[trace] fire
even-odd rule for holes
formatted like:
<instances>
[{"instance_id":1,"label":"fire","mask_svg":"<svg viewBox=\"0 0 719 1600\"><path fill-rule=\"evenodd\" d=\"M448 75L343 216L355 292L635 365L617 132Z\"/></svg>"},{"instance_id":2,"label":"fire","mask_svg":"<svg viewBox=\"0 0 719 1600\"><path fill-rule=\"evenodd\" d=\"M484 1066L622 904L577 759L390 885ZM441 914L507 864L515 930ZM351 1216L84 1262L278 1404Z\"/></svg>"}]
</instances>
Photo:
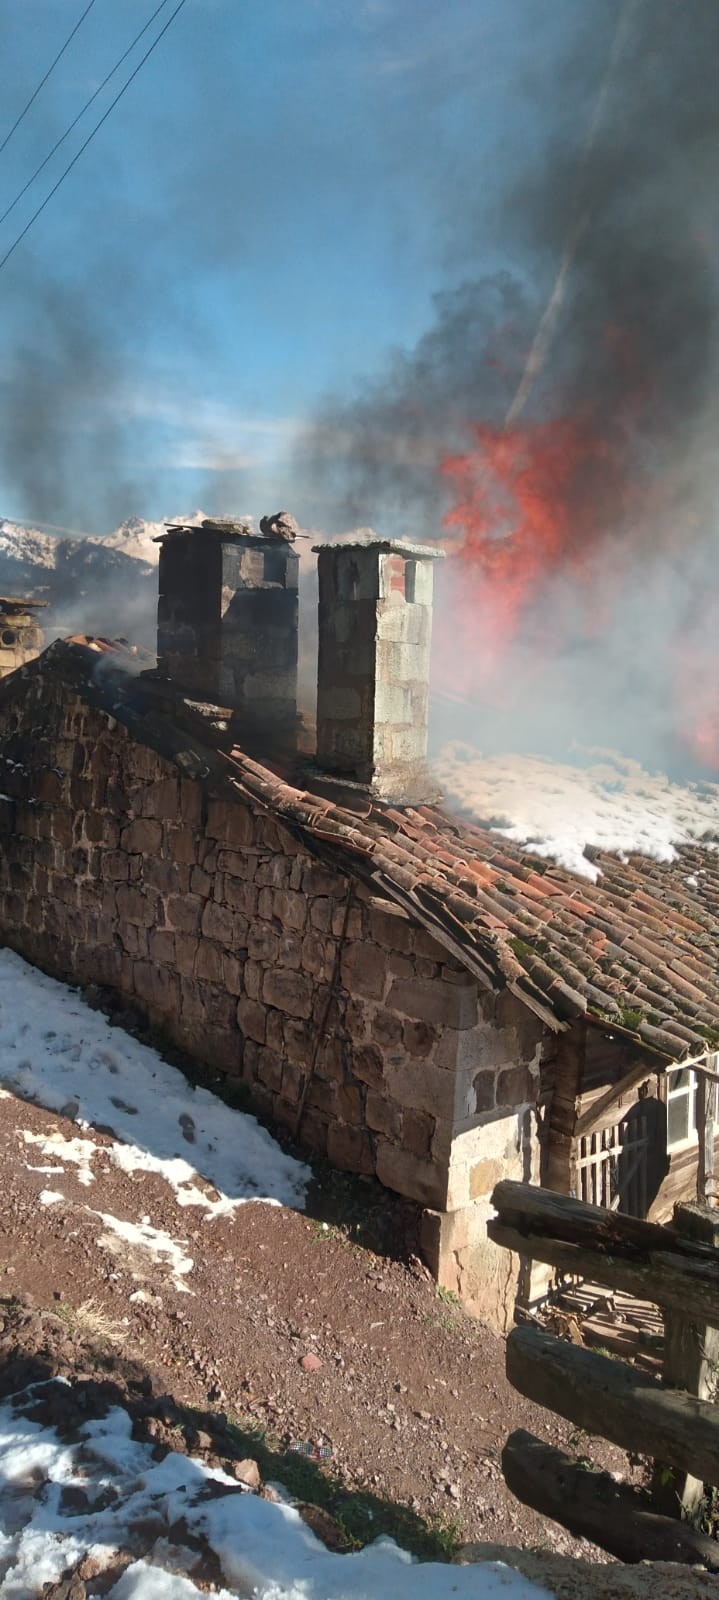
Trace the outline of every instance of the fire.
<instances>
[{"instance_id":1,"label":"fire","mask_svg":"<svg viewBox=\"0 0 719 1600\"><path fill-rule=\"evenodd\" d=\"M542 423L510 427L479 425L473 429L475 443L469 451L445 458L440 469L452 493L452 505L443 522L453 536L452 551L462 564L461 585L455 585L451 615L437 653L441 691L448 697L482 695L500 707L506 703L504 660L512 643L520 645L513 658L514 693L522 670L530 687L537 660L548 661L578 640L596 639L607 633L614 600L630 580L640 555L648 564L654 559L656 532L669 483L633 481L627 467L620 431L609 441L583 418L562 418ZM673 680L679 738L704 768L719 770L719 714L714 710L717 626L707 625L666 643L674 658ZM569 603L562 607L542 607L551 585L565 585Z\"/></svg>"},{"instance_id":2,"label":"fire","mask_svg":"<svg viewBox=\"0 0 719 1600\"><path fill-rule=\"evenodd\" d=\"M610 448L583 422L570 418L541 424L504 429L485 425L475 427L476 446L468 453L445 458L440 469L452 488L454 504L444 520L447 530L458 530L460 537L452 548L463 564L463 602L458 626L465 635L466 656L479 671L482 688L498 675L503 651L514 639L529 607L535 608L543 586L554 573L568 570L579 583L589 582L592 551L600 535L600 515L610 489L616 503L617 469ZM465 681L465 690L479 686ZM587 614L585 627L594 625Z\"/></svg>"}]
</instances>

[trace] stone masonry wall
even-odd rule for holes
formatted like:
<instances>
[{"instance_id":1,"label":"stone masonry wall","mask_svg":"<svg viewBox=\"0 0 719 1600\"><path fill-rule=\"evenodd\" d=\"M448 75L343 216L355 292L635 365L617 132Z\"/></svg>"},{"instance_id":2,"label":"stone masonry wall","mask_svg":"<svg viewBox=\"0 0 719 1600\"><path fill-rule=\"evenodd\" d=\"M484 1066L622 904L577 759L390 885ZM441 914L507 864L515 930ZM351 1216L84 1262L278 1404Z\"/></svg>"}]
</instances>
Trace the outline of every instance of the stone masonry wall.
<instances>
[{"instance_id":1,"label":"stone masonry wall","mask_svg":"<svg viewBox=\"0 0 719 1600\"><path fill-rule=\"evenodd\" d=\"M233 799L213 798L103 713L90 708L55 680L36 678L0 714L0 937L28 959L64 980L111 986L196 1058L248 1085L254 1108L279 1124L291 1127L325 1007L345 917L349 880L321 864L272 817ZM538 1058L539 1025L506 996L479 995L475 981L426 933L356 886L340 963L340 982L307 1100L301 1138L340 1167L371 1175L436 1212L472 1212L505 1170L492 1128L508 1118L513 1128L535 1097L532 1066ZM437 1241L430 1248L437 1272L455 1287L456 1261Z\"/></svg>"}]
</instances>

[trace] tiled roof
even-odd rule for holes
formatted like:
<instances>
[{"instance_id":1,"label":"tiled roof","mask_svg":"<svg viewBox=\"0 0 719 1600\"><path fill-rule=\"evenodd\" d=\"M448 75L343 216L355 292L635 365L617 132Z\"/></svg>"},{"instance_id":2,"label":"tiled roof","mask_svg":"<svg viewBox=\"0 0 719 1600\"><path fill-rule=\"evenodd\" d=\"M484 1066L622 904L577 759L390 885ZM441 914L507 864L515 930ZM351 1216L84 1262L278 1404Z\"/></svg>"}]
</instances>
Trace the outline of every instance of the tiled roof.
<instances>
[{"instance_id":1,"label":"tiled roof","mask_svg":"<svg viewBox=\"0 0 719 1600\"><path fill-rule=\"evenodd\" d=\"M361 817L288 784L234 749L229 770L235 784L336 850L433 932L468 968L507 986L555 1028L585 1014L609 1021L673 1060L719 1042L719 853L699 846L679 848L675 862L662 863L637 855L624 860L606 852L593 855L602 875L595 884L551 863L534 859L490 829L458 820L434 805L400 809L372 804Z\"/></svg>"},{"instance_id":2,"label":"tiled roof","mask_svg":"<svg viewBox=\"0 0 719 1600\"><path fill-rule=\"evenodd\" d=\"M719 848L682 845L672 863L596 852L592 857L601 874L596 883L528 854L491 829L450 816L438 806L386 807L361 796L350 804L334 802L307 788L307 774L280 771L276 763L258 762L229 742L219 710L186 702L161 681L93 671L96 648L107 649L107 641L72 640L55 646L0 686L0 697L21 677L49 669L73 683L89 701L111 711L138 738L177 763L183 772L232 789L278 816L319 855L371 885L425 927L472 972L499 987L507 986L556 1031L583 1015L632 1036L671 1061L719 1044Z\"/></svg>"}]
</instances>

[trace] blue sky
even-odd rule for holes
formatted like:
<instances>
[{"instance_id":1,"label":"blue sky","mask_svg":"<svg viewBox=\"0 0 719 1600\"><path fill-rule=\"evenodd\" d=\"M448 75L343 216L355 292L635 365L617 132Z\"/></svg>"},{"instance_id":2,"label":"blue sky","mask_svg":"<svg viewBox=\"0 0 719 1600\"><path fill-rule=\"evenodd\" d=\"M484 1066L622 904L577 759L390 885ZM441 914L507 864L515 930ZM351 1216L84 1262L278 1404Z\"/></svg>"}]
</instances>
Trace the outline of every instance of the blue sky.
<instances>
[{"instance_id":1,"label":"blue sky","mask_svg":"<svg viewBox=\"0 0 719 1600\"><path fill-rule=\"evenodd\" d=\"M546 133L546 104L557 105L556 50L577 14L571 0L277 0L188 0L169 32L0 277L0 513L102 531L130 512L156 517L202 504L212 511L264 511L277 501L316 521L323 503L297 481L296 439L328 394L358 393L396 348L411 348L433 321L433 295L504 261L509 247L502 225L502 198ZM149 15L157 0L98 0L40 97L0 158L0 212ZM1 139L83 8L83 0L0 0ZM116 90L120 77L107 89L0 232L2 254ZM600 22L616 14L615 0L589 0Z\"/></svg>"}]
</instances>

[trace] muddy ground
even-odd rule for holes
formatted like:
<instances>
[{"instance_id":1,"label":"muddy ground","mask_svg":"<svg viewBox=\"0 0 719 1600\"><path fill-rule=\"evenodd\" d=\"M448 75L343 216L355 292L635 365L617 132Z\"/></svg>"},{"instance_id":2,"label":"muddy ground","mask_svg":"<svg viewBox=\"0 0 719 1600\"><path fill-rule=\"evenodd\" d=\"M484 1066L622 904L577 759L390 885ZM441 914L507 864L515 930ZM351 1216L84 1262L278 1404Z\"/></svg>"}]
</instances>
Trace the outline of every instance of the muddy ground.
<instances>
[{"instance_id":1,"label":"muddy ground","mask_svg":"<svg viewBox=\"0 0 719 1600\"><path fill-rule=\"evenodd\" d=\"M65 1154L80 1132L73 1122L3 1092L0 1101L0 1164L3 1176L0 1221L0 1292L25 1304L26 1333L19 1333L17 1313L10 1317L0 1344L0 1364L32 1355L34 1308L53 1312L52 1366L70 1374L100 1360L107 1372L131 1363L134 1383L145 1375L154 1395L169 1395L193 1431L192 1407L240 1429L232 1449L263 1455L263 1475L284 1480L337 1511L354 1538L364 1541L386 1528L425 1555L448 1553L461 1540L488 1540L596 1557L597 1551L517 1503L504 1486L498 1457L508 1431L521 1425L564 1447L575 1446L612 1470L626 1471L626 1457L604 1443L579 1440L571 1426L524 1401L505 1382L503 1340L442 1296L413 1252L413 1212L374 1184L320 1172L306 1215L264 1203L247 1203L230 1217L214 1217L177 1203L170 1187L155 1174L126 1174L96 1154L90 1180ZM170 1259L117 1236L107 1218L165 1231L194 1264L181 1276ZM223 1456L204 1425L206 1454ZM90 1129L95 1144L110 1145L109 1136Z\"/></svg>"}]
</instances>

